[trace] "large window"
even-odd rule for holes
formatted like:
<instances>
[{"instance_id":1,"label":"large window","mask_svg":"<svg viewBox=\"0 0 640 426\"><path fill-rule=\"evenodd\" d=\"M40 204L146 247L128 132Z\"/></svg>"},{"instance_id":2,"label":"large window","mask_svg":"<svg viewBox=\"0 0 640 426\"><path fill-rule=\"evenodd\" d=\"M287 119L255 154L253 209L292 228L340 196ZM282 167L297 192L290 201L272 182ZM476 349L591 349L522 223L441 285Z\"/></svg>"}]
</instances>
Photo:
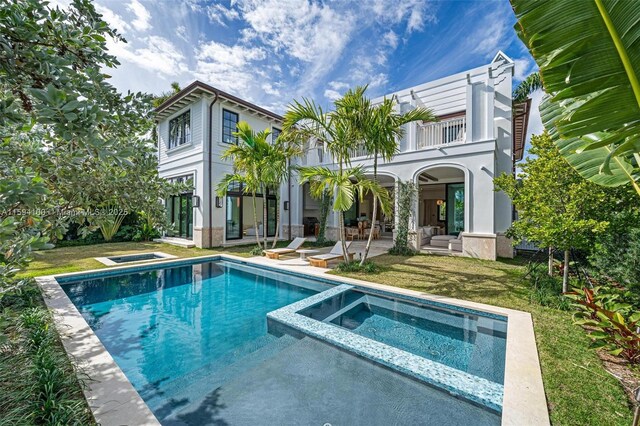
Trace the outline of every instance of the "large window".
<instances>
[{"instance_id":1,"label":"large window","mask_svg":"<svg viewBox=\"0 0 640 426\"><path fill-rule=\"evenodd\" d=\"M230 144L235 144L238 142L238 138L232 134L237 131L237 126L239 119L238 114L227 110L223 108L223 115L222 138L222 142Z\"/></svg>"},{"instance_id":2,"label":"large window","mask_svg":"<svg viewBox=\"0 0 640 426\"><path fill-rule=\"evenodd\" d=\"M275 142L281 133L281 130L277 128L273 127L272 130L272 143L276 143Z\"/></svg>"},{"instance_id":3,"label":"large window","mask_svg":"<svg viewBox=\"0 0 640 426\"><path fill-rule=\"evenodd\" d=\"M170 120L169 125L169 149L191 142L190 121L190 111L186 111L186 112L177 117Z\"/></svg>"}]
</instances>

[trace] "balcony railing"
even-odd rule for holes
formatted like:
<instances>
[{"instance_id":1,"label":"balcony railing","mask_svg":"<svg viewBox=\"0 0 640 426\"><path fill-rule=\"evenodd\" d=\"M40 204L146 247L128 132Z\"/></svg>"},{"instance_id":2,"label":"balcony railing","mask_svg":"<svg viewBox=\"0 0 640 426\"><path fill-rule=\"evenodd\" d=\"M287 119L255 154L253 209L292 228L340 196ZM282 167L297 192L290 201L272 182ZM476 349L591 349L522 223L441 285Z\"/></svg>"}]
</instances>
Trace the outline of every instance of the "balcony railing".
<instances>
[{"instance_id":1,"label":"balcony railing","mask_svg":"<svg viewBox=\"0 0 640 426\"><path fill-rule=\"evenodd\" d=\"M423 149L429 147L443 145L458 142L464 142L466 139L466 117L460 117L441 121L418 127L417 132L417 149Z\"/></svg>"}]
</instances>

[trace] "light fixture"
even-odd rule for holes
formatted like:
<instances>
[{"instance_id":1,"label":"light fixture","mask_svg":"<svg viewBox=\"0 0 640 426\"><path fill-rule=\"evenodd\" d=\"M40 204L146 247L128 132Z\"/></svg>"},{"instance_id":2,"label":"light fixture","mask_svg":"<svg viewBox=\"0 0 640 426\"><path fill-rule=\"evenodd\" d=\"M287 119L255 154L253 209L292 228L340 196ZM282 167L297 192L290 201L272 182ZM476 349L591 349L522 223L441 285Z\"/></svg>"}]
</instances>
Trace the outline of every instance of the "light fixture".
<instances>
[{"instance_id":1,"label":"light fixture","mask_svg":"<svg viewBox=\"0 0 640 426\"><path fill-rule=\"evenodd\" d=\"M444 205L444 200L439 199L439 200L436 201L436 204L440 206Z\"/></svg>"},{"instance_id":2,"label":"light fixture","mask_svg":"<svg viewBox=\"0 0 640 426\"><path fill-rule=\"evenodd\" d=\"M199 207L200 205L200 197L197 195L192 195L192 207Z\"/></svg>"},{"instance_id":3,"label":"light fixture","mask_svg":"<svg viewBox=\"0 0 640 426\"><path fill-rule=\"evenodd\" d=\"M284 210L287 211L289 210L289 201L284 201Z\"/></svg>"},{"instance_id":4,"label":"light fixture","mask_svg":"<svg viewBox=\"0 0 640 426\"><path fill-rule=\"evenodd\" d=\"M215 199L215 204L216 208L222 208L223 206L222 198L218 196L216 196Z\"/></svg>"}]
</instances>

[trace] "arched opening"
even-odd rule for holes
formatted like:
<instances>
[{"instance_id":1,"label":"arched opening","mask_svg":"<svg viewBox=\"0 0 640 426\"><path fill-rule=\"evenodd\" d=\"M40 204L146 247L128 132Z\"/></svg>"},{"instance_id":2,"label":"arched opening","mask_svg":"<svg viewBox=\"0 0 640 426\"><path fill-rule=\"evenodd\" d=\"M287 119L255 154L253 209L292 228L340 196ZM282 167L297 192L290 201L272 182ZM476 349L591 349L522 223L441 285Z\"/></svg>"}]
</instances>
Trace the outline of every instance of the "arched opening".
<instances>
[{"instance_id":1,"label":"arched opening","mask_svg":"<svg viewBox=\"0 0 640 426\"><path fill-rule=\"evenodd\" d=\"M416 182L418 189L418 205L417 224L422 232L422 245L432 245L439 241L445 246L449 247L449 240L442 236L450 236L459 239L460 234L468 228L468 201L465 174L462 169L450 166L437 166L423 170L417 175ZM439 235L441 238L432 238Z\"/></svg>"}]
</instances>

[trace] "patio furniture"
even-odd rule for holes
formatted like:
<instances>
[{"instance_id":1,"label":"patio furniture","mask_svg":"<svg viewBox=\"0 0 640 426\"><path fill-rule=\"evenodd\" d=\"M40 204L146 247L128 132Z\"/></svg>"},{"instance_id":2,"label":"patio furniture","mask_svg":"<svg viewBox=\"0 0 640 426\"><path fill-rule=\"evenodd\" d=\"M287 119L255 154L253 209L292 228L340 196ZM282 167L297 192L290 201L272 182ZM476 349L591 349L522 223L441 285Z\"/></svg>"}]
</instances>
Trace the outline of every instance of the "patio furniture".
<instances>
[{"instance_id":1,"label":"patio furniture","mask_svg":"<svg viewBox=\"0 0 640 426\"><path fill-rule=\"evenodd\" d=\"M307 255L311 255L319 252L317 251L319 250L311 249L299 249L301 250L297 250L296 253L300 254L300 260L302 261L306 261L307 259Z\"/></svg>"},{"instance_id":2,"label":"patio furniture","mask_svg":"<svg viewBox=\"0 0 640 426\"><path fill-rule=\"evenodd\" d=\"M329 253L325 254L311 256L307 258L312 266L328 268L328 262L336 259L343 258L342 246L341 242L337 242ZM354 253L348 253L349 260L353 260ZM346 249L348 250L352 242L346 242Z\"/></svg>"},{"instance_id":3,"label":"patio furniture","mask_svg":"<svg viewBox=\"0 0 640 426\"><path fill-rule=\"evenodd\" d=\"M456 236L452 235L436 235L431 237L430 246L435 247L449 248L449 244L450 240L455 239L456 239Z\"/></svg>"},{"instance_id":4,"label":"patio furniture","mask_svg":"<svg viewBox=\"0 0 640 426\"><path fill-rule=\"evenodd\" d=\"M352 242L354 239L354 237L358 237L356 238L360 239L360 232L358 228L350 227L346 227L345 230L345 235L347 239L351 239Z\"/></svg>"},{"instance_id":5,"label":"patio furniture","mask_svg":"<svg viewBox=\"0 0 640 426\"><path fill-rule=\"evenodd\" d=\"M453 251L460 252L462 251L462 233L460 233L457 237L451 240L449 240L449 246L448 244L449 251Z\"/></svg>"},{"instance_id":6,"label":"patio furniture","mask_svg":"<svg viewBox=\"0 0 640 426\"><path fill-rule=\"evenodd\" d=\"M302 245L306 240L307 238L297 237L285 248L269 249L264 251L267 257L271 259L279 259L280 255L292 253L296 252Z\"/></svg>"}]
</instances>

